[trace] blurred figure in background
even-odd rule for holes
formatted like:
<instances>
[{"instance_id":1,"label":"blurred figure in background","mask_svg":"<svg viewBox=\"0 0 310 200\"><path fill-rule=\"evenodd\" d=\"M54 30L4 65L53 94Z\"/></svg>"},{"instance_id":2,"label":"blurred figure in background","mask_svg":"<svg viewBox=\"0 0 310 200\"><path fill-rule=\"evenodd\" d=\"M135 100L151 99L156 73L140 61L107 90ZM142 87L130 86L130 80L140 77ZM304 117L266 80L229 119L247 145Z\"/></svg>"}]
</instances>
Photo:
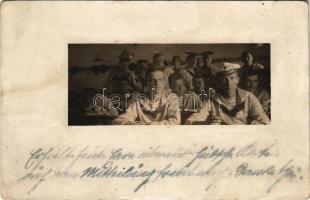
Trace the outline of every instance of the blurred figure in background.
<instances>
[{"instance_id":1,"label":"blurred figure in background","mask_svg":"<svg viewBox=\"0 0 310 200\"><path fill-rule=\"evenodd\" d=\"M241 61L243 64L242 68L239 70L240 82L240 87L244 89L245 85L244 87L244 74L248 72L246 71L253 71L257 72L260 77L260 83L261 87L265 89L269 92L270 92L270 69L268 69L260 63L256 62L255 58L252 53L251 53L248 51L243 51L241 55Z\"/></svg>"},{"instance_id":2,"label":"blurred figure in background","mask_svg":"<svg viewBox=\"0 0 310 200\"><path fill-rule=\"evenodd\" d=\"M119 61L118 65L113 68L108 75L109 86L108 87L108 93L111 94L116 93L117 89L119 86L118 80L126 78L125 79L131 80L130 81L130 83L132 87L133 88L140 87L136 84L135 80L135 76L131 70L129 69L129 65L130 65L134 56L134 54L130 52L127 51L127 49L124 49L120 55L119 57Z\"/></svg>"},{"instance_id":3,"label":"blurred figure in background","mask_svg":"<svg viewBox=\"0 0 310 200\"><path fill-rule=\"evenodd\" d=\"M157 67L159 67L163 69L165 68L164 56L160 53L155 53L153 56L153 65Z\"/></svg>"},{"instance_id":4,"label":"blurred figure in background","mask_svg":"<svg viewBox=\"0 0 310 200\"><path fill-rule=\"evenodd\" d=\"M139 92L143 92L143 84L137 73L136 73L138 66L136 63L130 63L128 67L128 68L131 72L128 77L124 77L122 78L127 78L129 80L129 84L132 88L135 91Z\"/></svg>"},{"instance_id":5,"label":"blurred figure in background","mask_svg":"<svg viewBox=\"0 0 310 200\"><path fill-rule=\"evenodd\" d=\"M200 74L196 74L193 78L193 90L197 95L201 94L206 91L207 87L206 89L205 81L204 77Z\"/></svg>"},{"instance_id":6,"label":"blurred figure in background","mask_svg":"<svg viewBox=\"0 0 310 200\"><path fill-rule=\"evenodd\" d=\"M188 56L187 57L187 63L185 67L183 68L181 68L181 67L177 70L171 75L172 80L177 77L182 77L185 82L185 85L188 90L193 89L193 85L192 81L193 77L195 74L194 68L197 67L198 61L197 57L198 55L198 54L190 52L187 52Z\"/></svg>"},{"instance_id":7,"label":"blurred figure in background","mask_svg":"<svg viewBox=\"0 0 310 200\"><path fill-rule=\"evenodd\" d=\"M167 66L163 55L160 53L155 53L153 57L153 67L159 68L158 67L163 69L164 72L167 79L168 79L169 76L174 73L173 66Z\"/></svg>"},{"instance_id":8,"label":"blurred figure in background","mask_svg":"<svg viewBox=\"0 0 310 200\"><path fill-rule=\"evenodd\" d=\"M204 61L202 54L200 55L198 55L197 58L197 67L195 68L203 68L204 64L205 64Z\"/></svg>"},{"instance_id":9,"label":"blurred figure in background","mask_svg":"<svg viewBox=\"0 0 310 200\"><path fill-rule=\"evenodd\" d=\"M186 61L187 63L184 69L188 71L192 77L195 75L195 70L198 66L199 62L200 54L199 54L192 52L186 52L187 56Z\"/></svg>"},{"instance_id":10,"label":"blurred figure in background","mask_svg":"<svg viewBox=\"0 0 310 200\"><path fill-rule=\"evenodd\" d=\"M173 68L174 72L176 72L184 68L183 64L182 63L181 57L179 56L173 56L172 61Z\"/></svg>"},{"instance_id":11,"label":"blurred figure in background","mask_svg":"<svg viewBox=\"0 0 310 200\"><path fill-rule=\"evenodd\" d=\"M271 101L269 93L261 87L260 82L260 77L258 72L253 70L248 70L244 75L244 88L248 91L255 95L263 107L264 110L269 117L270 118L271 113L270 111Z\"/></svg>"},{"instance_id":12,"label":"blurred figure in background","mask_svg":"<svg viewBox=\"0 0 310 200\"><path fill-rule=\"evenodd\" d=\"M214 87L215 82L215 78L216 77L212 76L211 70L213 59L213 55L215 54L211 51L207 51L203 53L202 53L204 61L204 65L203 68L202 73L205 78L205 83L207 87Z\"/></svg>"},{"instance_id":13,"label":"blurred figure in background","mask_svg":"<svg viewBox=\"0 0 310 200\"><path fill-rule=\"evenodd\" d=\"M200 54L202 55L203 65L196 68L195 69L195 75L197 75L201 77L203 77L204 81L205 88L212 87L214 84L214 78L211 73L211 67L213 59L213 52L209 51L207 51Z\"/></svg>"},{"instance_id":14,"label":"blurred figure in background","mask_svg":"<svg viewBox=\"0 0 310 200\"><path fill-rule=\"evenodd\" d=\"M206 51L201 54L202 56L201 58L203 63L198 65L198 67L194 70L196 70L195 73L198 74L198 73L205 77L208 80L211 75L211 66L213 59L213 55L214 53L210 51Z\"/></svg>"},{"instance_id":15,"label":"blurred figure in background","mask_svg":"<svg viewBox=\"0 0 310 200\"><path fill-rule=\"evenodd\" d=\"M201 102L199 96L193 91L186 88L185 82L182 76L176 76L169 79L169 81L170 87L173 93L174 93L178 96L179 100L180 107L181 113L181 123L183 124L188 117L192 114L198 111L201 107Z\"/></svg>"},{"instance_id":16,"label":"blurred figure in background","mask_svg":"<svg viewBox=\"0 0 310 200\"><path fill-rule=\"evenodd\" d=\"M143 84L145 82L146 72L148 70L149 66L149 64L148 60L144 59L141 59L137 61L137 65L138 65L135 72L136 72L137 75L140 79Z\"/></svg>"},{"instance_id":17,"label":"blurred figure in background","mask_svg":"<svg viewBox=\"0 0 310 200\"><path fill-rule=\"evenodd\" d=\"M258 71L264 69L264 66L262 64L256 63L254 61L254 56L248 51L244 51L243 53L242 51L241 57L241 61L243 64L242 68L240 69L245 70L251 70Z\"/></svg>"}]
</instances>

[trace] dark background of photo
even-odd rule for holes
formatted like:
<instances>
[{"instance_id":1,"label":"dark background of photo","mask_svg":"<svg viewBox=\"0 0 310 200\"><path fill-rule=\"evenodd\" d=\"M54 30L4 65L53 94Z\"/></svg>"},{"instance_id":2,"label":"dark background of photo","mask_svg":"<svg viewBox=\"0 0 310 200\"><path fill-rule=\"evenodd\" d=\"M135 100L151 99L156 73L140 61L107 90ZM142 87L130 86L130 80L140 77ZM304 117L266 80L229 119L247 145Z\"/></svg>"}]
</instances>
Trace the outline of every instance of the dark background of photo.
<instances>
[{"instance_id":1,"label":"dark background of photo","mask_svg":"<svg viewBox=\"0 0 310 200\"><path fill-rule=\"evenodd\" d=\"M180 56L184 62L186 58L186 52L193 52L200 53L206 51L214 51L213 62L227 61L230 62L240 63L240 56L243 51L249 51L255 56L255 62L261 63L263 65L268 69L270 68L270 44L68 44L69 64L69 92L80 92L86 88L93 88L99 90L107 86L107 72L118 63L119 56L125 47L129 51L135 54L133 61L136 61L140 59L146 59L150 62L152 62L152 56L156 53L161 53L164 55L166 62L171 62L172 57L176 55Z\"/></svg>"},{"instance_id":2,"label":"dark background of photo","mask_svg":"<svg viewBox=\"0 0 310 200\"><path fill-rule=\"evenodd\" d=\"M243 51L250 51L254 57L254 62L262 64L266 69L264 88L270 92L270 44L68 44L68 79L69 95L68 100L69 108L68 117L69 125L111 125L113 118L109 117L87 117L80 115L76 108L81 109L84 105L89 105L94 93L102 93L103 88L107 88L109 84L108 79L108 75L111 69L117 65L119 61L119 56L124 49L135 54L133 63L140 59L147 59L151 64L154 53L160 53L164 55L166 63L171 64L172 56L180 56L185 64L187 52L201 53L206 51L210 51L214 52L213 59L213 63L222 62L224 61L242 64L240 56Z\"/></svg>"}]
</instances>

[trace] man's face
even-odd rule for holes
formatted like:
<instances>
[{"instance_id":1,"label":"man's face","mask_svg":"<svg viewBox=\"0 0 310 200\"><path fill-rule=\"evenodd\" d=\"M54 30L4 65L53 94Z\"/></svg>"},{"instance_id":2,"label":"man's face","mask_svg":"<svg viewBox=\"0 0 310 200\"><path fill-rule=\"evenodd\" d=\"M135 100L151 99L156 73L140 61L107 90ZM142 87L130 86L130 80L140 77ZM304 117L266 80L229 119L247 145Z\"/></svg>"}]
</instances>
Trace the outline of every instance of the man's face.
<instances>
[{"instance_id":1,"label":"man's face","mask_svg":"<svg viewBox=\"0 0 310 200\"><path fill-rule=\"evenodd\" d=\"M163 55L158 55L154 57L153 64L163 66L164 64L164 59Z\"/></svg>"},{"instance_id":2,"label":"man's face","mask_svg":"<svg viewBox=\"0 0 310 200\"><path fill-rule=\"evenodd\" d=\"M143 80L145 80L146 72L148 67L148 63L146 62L141 62L137 68L136 74Z\"/></svg>"},{"instance_id":3,"label":"man's face","mask_svg":"<svg viewBox=\"0 0 310 200\"><path fill-rule=\"evenodd\" d=\"M181 60L179 58L175 58L173 61L173 65L177 68L179 68L179 67L181 64Z\"/></svg>"},{"instance_id":4,"label":"man's face","mask_svg":"<svg viewBox=\"0 0 310 200\"><path fill-rule=\"evenodd\" d=\"M142 79L140 80L145 80L146 76L146 73L147 69L145 68L141 68L138 73L138 76Z\"/></svg>"},{"instance_id":5,"label":"man's face","mask_svg":"<svg viewBox=\"0 0 310 200\"><path fill-rule=\"evenodd\" d=\"M242 62L246 65L248 66L252 66L253 62L253 56L249 53L247 53L243 58Z\"/></svg>"},{"instance_id":6,"label":"man's face","mask_svg":"<svg viewBox=\"0 0 310 200\"><path fill-rule=\"evenodd\" d=\"M186 90L185 84L184 81L185 80L179 79L175 80L174 80L172 84L172 91L178 95L179 96L183 96Z\"/></svg>"},{"instance_id":7,"label":"man's face","mask_svg":"<svg viewBox=\"0 0 310 200\"><path fill-rule=\"evenodd\" d=\"M239 77L237 73L232 73L234 74L224 76L220 76L219 79L219 85L222 91L226 93L229 93L235 91L237 88L237 86L239 82Z\"/></svg>"},{"instance_id":8,"label":"man's face","mask_svg":"<svg viewBox=\"0 0 310 200\"><path fill-rule=\"evenodd\" d=\"M212 61L212 56L208 54L204 56L204 62L205 66L209 66L208 67L211 65Z\"/></svg>"},{"instance_id":9,"label":"man's face","mask_svg":"<svg viewBox=\"0 0 310 200\"><path fill-rule=\"evenodd\" d=\"M197 59L197 64L199 67L203 67L204 65L204 60L202 56L198 56Z\"/></svg>"},{"instance_id":10,"label":"man's face","mask_svg":"<svg viewBox=\"0 0 310 200\"><path fill-rule=\"evenodd\" d=\"M194 90L196 93L200 93L204 88L205 87L204 80L203 78L194 78L193 80L193 84Z\"/></svg>"},{"instance_id":11,"label":"man's face","mask_svg":"<svg viewBox=\"0 0 310 200\"><path fill-rule=\"evenodd\" d=\"M141 62L141 67L145 69L149 68L148 67L148 62Z\"/></svg>"},{"instance_id":12,"label":"man's face","mask_svg":"<svg viewBox=\"0 0 310 200\"><path fill-rule=\"evenodd\" d=\"M246 76L245 81L245 89L251 92L254 92L258 87L259 82L258 75L253 75L251 76Z\"/></svg>"},{"instance_id":13,"label":"man's face","mask_svg":"<svg viewBox=\"0 0 310 200\"><path fill-rule=\"evenodd\" d=\"M148 91L152 91L152 88L156 89L155 90L155 94L162 94L164 92L166 85L165 74L161 71L155 71L148 74L147 79L147 85Z\"/></svg>"},{"instance_id":14,"label":"man's face","mask_svg":"<svg viewBox=\"0 0 310 200\"><path fill-rule=\"evenodd\" d=\"M198 64L198 56L192 56L194 57L190 57L188 60L189 67L192 67L193 68L197 66Z\"/></svg>"}]
</instances>

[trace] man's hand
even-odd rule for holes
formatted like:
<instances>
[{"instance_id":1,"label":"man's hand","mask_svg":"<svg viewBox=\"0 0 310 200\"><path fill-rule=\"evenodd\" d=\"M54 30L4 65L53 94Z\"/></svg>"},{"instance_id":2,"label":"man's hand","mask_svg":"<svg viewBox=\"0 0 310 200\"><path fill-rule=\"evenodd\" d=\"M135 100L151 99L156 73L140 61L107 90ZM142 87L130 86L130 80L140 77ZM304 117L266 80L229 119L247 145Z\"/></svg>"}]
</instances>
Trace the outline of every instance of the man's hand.
<instances>
[{"instance_id":1,"label":"man's hand","mask_svg":"<svg viewBox=\"0 0 310 200\"><path fill-rule=\"evenodd\" d=\"M220 125L222 122L222 120L218 117L214 115L212 115L210 116L211 120L211 125Z\"/></svg>"}]
</instances>

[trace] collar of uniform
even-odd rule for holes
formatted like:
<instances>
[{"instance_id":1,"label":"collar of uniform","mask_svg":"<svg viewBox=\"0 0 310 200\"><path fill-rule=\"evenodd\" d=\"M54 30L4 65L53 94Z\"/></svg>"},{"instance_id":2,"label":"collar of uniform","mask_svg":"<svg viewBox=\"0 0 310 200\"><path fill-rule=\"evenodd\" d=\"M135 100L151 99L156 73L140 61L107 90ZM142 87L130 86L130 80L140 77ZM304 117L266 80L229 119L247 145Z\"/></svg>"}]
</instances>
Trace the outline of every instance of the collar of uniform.
<instances>
[{"instance_id":1,"label":"collar of uniform","mask_svg":"<svg viewBox=\"0 0 310 200\"><path fill-rule=\"evenodd\" d=\"M236 99L237 97L236 101L236 105L237 105L244 102L249 93L249 92L246 91L242 89L238 88L237 87Z\"/></svg>"},{"instance_id":2,"label":"collar of uniform","mask_svg":"<svg viewBox=\"0 0 310 200\"><path fill-rule=\"evenodd\" d=\"M236 98L236 105L237 105L244 102L249 93L249 92L246 91L242 89L238 88L237 87ZM212 98L213 100L218 102L219 100L219 99L223 99L223 97L219 95L215 93L212 96ZM222 105L224 102L221 100ZM220 96L220 98L218 97Z\"/></svg>"},{"instance_id":3,"label":"collar of uniform","mask_svg":"<svg viewBox=\"0 0 310 200\"><path fill-rule=\"evenodd\" d=\"M218 99L218 97L217 95L213 95L212 98L214 103L215 102L217 104L221 104L222 110L223 111L227 114L233 117L235 116L237 112L238 112L244 108L245 104L246 97L247 97L249 93L246 91L239 88L237 88L236 99L236 104L234 108L232 109L228 109L224 102L222 100Z\"/></svg>"},{"instance_id":4,"label":"collar of uniform","mask_svg":"<svg viewBox=\"0 0 310 200\"><path fill-rule=\"evenodd\" d=\"M162 96L161 96L159 100L161 105L155 108L154 105L154 103L160 103L157 101L155 102L148 97L147 96L146 101L141 101L143 102L139 101L140 106L142 104L144 104L143 107L146 112L153 112L160 110L160 107L164 106L167 102L169 94L169 92L167 91L165 91Z\"/></svg>"}]
</instances>

